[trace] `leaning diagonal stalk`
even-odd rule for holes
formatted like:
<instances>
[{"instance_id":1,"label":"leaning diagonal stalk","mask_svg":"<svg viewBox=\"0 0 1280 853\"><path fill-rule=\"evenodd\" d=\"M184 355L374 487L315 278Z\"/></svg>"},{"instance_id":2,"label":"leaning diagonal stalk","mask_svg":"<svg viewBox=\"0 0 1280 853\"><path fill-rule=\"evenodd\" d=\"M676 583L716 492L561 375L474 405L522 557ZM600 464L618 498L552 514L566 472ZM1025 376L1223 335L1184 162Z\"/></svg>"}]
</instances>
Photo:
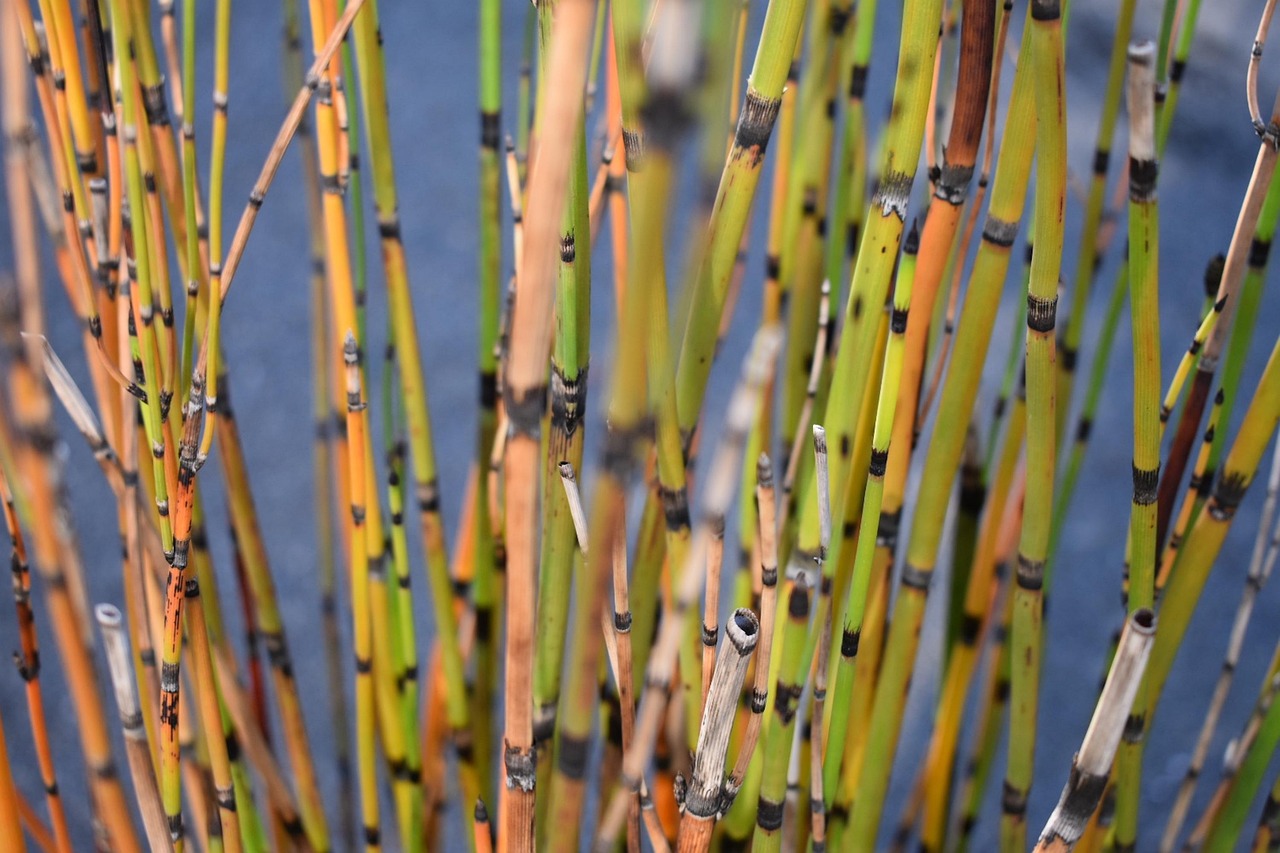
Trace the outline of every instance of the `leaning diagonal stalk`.
<instances>
[{"instance_id":1,"label":"leaning diagonal stalk","mask_svg":"<svg viewBox=\"0 0 1280 853\"><path fill-rule=\"evenodd\" d=\"M723 172L707 233L705 255L693 289L688 316L676 368L677 407L683 440L688 446L699 418L729 284L761 172L766 151L781 102L784 83L805 12L806 0L770 0L733 142Z\"/></svg>"},{"instance_id":2,"label":"leaning diagonal stalk","mask_svg":"<svg viewBox=\"0 0 1280 853\"><path fill-rule=\"evenodd\" d=\"M992 187L990 208L954 343L951 369L941 393L935 433L928 449L899 591L885 648L885 668L876 686L861 788L872 775L888 775L896 748L908 683L918 647L918 635L942 533L942 521L952 492L951 485L960 466L967 423L977 394L978 384L1022 211L1035 143L1035 114L1030 62L1022 61L1017 67L1004 137Z\"/></svg>"},{"instance_id":3,"label":"leaning diagonal stalk","mask_svg":"<svg viewBox=\"0 0 1280 853\"><path fill-rule=\"evenodd\" d=\"M885 479L898 401L896 390L902 378L906 332L912 299L919 235L914 225L905 242L901 267L897 277L890 318L890 335L884 356L866 485L862 501L862 517L879 521L885 492ZM843 622L838 661L835 665L835 690L832 697L832 721L827 737L823 787L830 801L835 797L850 716L845 710L851 700L854 684L855 666L878 537L866 534L857 537L852 579L843 611ZM877 819L885 791L872 789L865 811ZM858 805L863 808L867 801L864 797ZM825 618L820 605L818 618Z\"/></svg>"},{"instance_id":4,"label":"leaning diagonal stalk","mask_svg":"<svg viewBox=\"0 0 1280 853\"><path fill-rule=\"evenodd\" d=\"M1170 579L1163 596L1160 615L1161 625L1147 675L1149 715L1153 712L1205 583L1238 507L1255 475L1262 455L1280 419L1280 346L1279 342L1274 348L1208 501L1182 544Z\"/></svg>"},{"instance_id":5,"label":"leaning diagonal stalk","mask_svg":"<svg viewBox=\"0 0 1280 853\"><path fill-rule=\"evenodd\" d=\"M856 427L863 418L862 393L871 369L875 338L873 331L888 293L905 227L905 219L923 140L941 12L941 0L913 0L904 9L894 101L881 164L879 186L867 209L865 230L857 256L845 310L843 343L837 354L831 381L832 394L825 419L831 446L830 469L834 493L833 516L837 524L856 516L859 505L846 506L846 491L851 478L867 452L865 446L855 449ZM792 566L804 565L816 554L818 530L816 492L802 487L798 505L799 535L791 559ZM833 723L844 700L838 685L833 702Z\"/></svg>"}]
</instances>

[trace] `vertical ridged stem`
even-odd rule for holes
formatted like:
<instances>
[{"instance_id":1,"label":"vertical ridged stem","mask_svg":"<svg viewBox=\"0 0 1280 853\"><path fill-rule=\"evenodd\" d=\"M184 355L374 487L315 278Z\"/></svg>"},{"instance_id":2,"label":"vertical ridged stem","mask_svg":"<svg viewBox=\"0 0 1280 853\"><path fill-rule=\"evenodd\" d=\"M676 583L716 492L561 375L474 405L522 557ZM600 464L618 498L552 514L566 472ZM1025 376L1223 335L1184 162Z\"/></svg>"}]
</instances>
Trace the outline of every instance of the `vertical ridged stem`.
<instances>
[{"instance_id":1,"label":"vertical ridged stem","mask_svg":"<svg viewBox=\"0 0 1280 853\"><path fill-rule=\"evenodd\" d=\"M571 138L579 123L593 8L586 0L564 0L559 4L546 66L549 81L542 117L544 130L529 178L526 252L520 260L504 391L505 408L511 424L505 450L504 470L508 585L504 750L505 782L501 800L502 844L513 853L533 850L536 764L533 742L534 609L536 582L537 491L540 450L540 423L546 400L545 371L551 343L551 321L559 227L570 180L573 149Z\"/></svg>"},{"instance_id":2,"label":"vertical ridged stem","mask_svg":"<svg viewBox=\"0 0 1280 853\"><path fill-rule=\"evenodd\" d=\"M1160 408L1159 268L1159 242L1156 187L1158 171L1154 138L1155 69L1154 45L1145 43L1130 46L1128 91L1129 127L1129 283L1134 349L1134 416L1133 487L1128 542L1129 561L1128 610L1130 614L1153 606L1157 554L1156 505L1162 431ZM1147 707L1146 691L1138 691L1116 763L1116 843L1123 849L1136 843L1142 759Z\"/></svg>"},{"instance_id":3,"label":"vertical ridged stem","mask_svg":"<svg viewBox=\"0 0 1280 853\"><path fill-rule=\"evenodd\" d=\"M879 525L883 503L885 475L893 446L891 442L898 400L897 389L902 378L906 332L910 317L919 244L919 234L914 224L905 241L890 314L890 336L885 353L861 515L867 521ZM850 717L847 711L853 696L856 657L858 653L877 543L877 538L864 526L863 534L857 539L852 578L844 605L838 610L842 615L842 631L838 649L839 657L834 666L835 691L832 697L832 719L829 731L824 786L829 798L835 795ZM886 788L873 784L860 789L853 824L854 837L874 839L875 827L866 823L877 824ZM888 767L881 776L875 769L870 775L888 781ZM908 448L897 448L898 452L906 452Z\"/></svg>"},{"instance_id":4,"label":"vertical ridged stem","mask_svg":"<svg viewBox=\"0 0 1280 853\"><path fill-rule=\"evenodd\" d=\"M1095 145L1080 241L1071 291L1071 302L1060 344L1061 357L1058 361L1058 397L1062 401L1057 411L1056 440L1060 448L1073 393L1077 358L1087 317L1087 307L1093 284L1102 259L1099 233L1102 226L1112 149L1121 96L1124 90L1125 60L1137 4L1135 0L1123 0L1117 6L1115 27Z\"/></svg>"},{"instance_id":5,"label":"vertical ridged stem","mask_svg":"<svg viewBox=\"0 0 1280 853\"><path fill-rule=\"evenodd\" d=\"M725 761L737 698L750 663L750 657L760 638L760 622L750 610L740 609L733 614L726 626L725 638L716 663L702 718L692 772L684 797L682 818L679 833L679 850L683 853L700 853L708 849L714 824L722 805Z\"/></svg>"},{"instance_id":6,"label":"vertical ridged stem","mask_svg":"<svg viewBox=\"0 0 1280 853\"><path fill-rule=\"evenodd\" d=\"M60 853L67 853L72 849L52 756L44 707L44 696L39 678L40 668L39 649L34 612L31 606L31 583L25 543L20 529L12 495L5 474L0 470L0 498L3 502L5 519L11 545L10 561L12 588L20 636L21 651L14 653L19 674L25 683L25 691L36 758L45 789L51 827Z\"/></svg>"},{"instance_id":7,"label":"vertical ridged stem","mask_svg":"<svg viewBox=\"0 0 1280 853\"><path fill-rule=\"evenodd\" d=\"M381 849L375 733L375 711L374 656L370 602L370 570L366 541L365 404L362 393L359 350L353 331L348 331L343 348L344 377L347 399L347 461L350 479L350 521L352 528L349 557L355 676L357 761L364 850L375 851Z\"/></svg>"},{"instance_id":8,"label":"vertical ridged stem","mask_svg":"<svg viewBox=\"0 0 1280 853\"><path fill-rule=\"evenodd\" d=\"M1002 801L1001 845L1003 850L1025 849L1027 799L1032 781L1037 726L1042 634L1044 572L1051 523L1056 451L1055 317L1063 241L1066 192L1066 139L1065 88L1061 12L1058 0L1033 0L1028 13L1031 19L1030 62L1035 79L1036 135L1036 168L1035 251L1032 260L1028 296L1026 358L1027 432L1026 471L1027 485L1013 596L1009 758Z\"/></svg>"},{"instance_id":9,"label":"vertical ridged stem","mask_svg":"<svg viewBox=\"0 0 1280 853\"><path fill-rule=\"evenodd\" d=\"M866 757L860 787L865 788L873 776L887 775L896 749L906 691L918 647L918 628L921 622L941 538L945 508L951 497L951 485L961 462L967 423L976 397L981 365L985 360L1002 285L1021 215L1035 142L1036 117L1031 63L1024 61L1018 64L1004 137L992 187L990 208L957 332L951 370L941 391L936 430L928 450L900 587L884 649L884 668L875 690ZM855 814L859 812L860 795L854 799Z\"/></svg>"},{"instance_id":10,"label":"vertical ridged stem","mask_svg":"<svg viewBox=\"0 0 1280 853\"><path fill-rule=\"evenodd\" d=\"M131 666L129 644L123 628L121 612L112 605L99 605L94 612L102 634L109 670L126 745L126 754L148 841L153 851L168 851L172 850L153 767L148 751L146 737L142 724L142 717Z\"/></svg>"}]
</instances>

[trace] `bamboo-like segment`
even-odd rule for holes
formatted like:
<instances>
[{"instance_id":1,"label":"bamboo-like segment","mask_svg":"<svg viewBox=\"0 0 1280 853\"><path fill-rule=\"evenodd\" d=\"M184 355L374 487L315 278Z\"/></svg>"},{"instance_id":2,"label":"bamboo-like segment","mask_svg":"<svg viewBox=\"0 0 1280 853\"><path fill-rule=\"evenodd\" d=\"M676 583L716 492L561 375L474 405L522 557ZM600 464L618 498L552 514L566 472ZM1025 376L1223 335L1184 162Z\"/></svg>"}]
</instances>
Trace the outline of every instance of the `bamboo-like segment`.
<instances>
[{"instance_id":1,"label":"bamboo-like segment","mask_svg":"<svg viewBox=\"0 0 1280 853\"><path fill-rule=\"evenodd\" d=\"M1129 106L1129 278L1134 347L1134 424L1133 489L1129 536L1128 610L1131 614L1153 606L1157 552L1157 487L1159 482L1161 427L1160 411L1159 280L1158 260L1159 236L1156 203L1157 165L1154 134L1155 48L1148 42L1130 46L1127 102ZM1136 843L1143 740L1145 736L1146 692L1138 691L1116 768L1116 843L1128 846Z\"/></svg>"},{"instance_id":2,"label":"bamboo-like segment","mask_svg":"<svg viewBox=\"0 0 1280 853\"><path fill-rule=\"evenodd\" d=\"M1183 474L1208 396L1239 304L1239 293L1245 277L1250 246L1258 228L1267 193L1276 170L1277 152L1275 134L1266 128L1280 127L1280 91L1273 105L1268 124L1264 124L1257 105L1256 66L1275 5L1269 2L1263 12L1250 61L1247 94L1255 128L1261 139L1251 179L1237 218L1215 301L1225 300L1222 315L1206 342L1186 404L1183 408L1162 476L1158 501L1158 541L1162 541L1172 510L1173 499Z\"/></svg>"},{"instance_id":3,"label":"bamboo-like segment","mask_svg":"<svg viewBox=\"0 0 1280 853\"><path fill-rule=\"evenodd\" d=\"M725 635L706 700L692 774L685 792L679 837L679 850L683 853L697 853L708 849L715 820L723 808L724 768L736 702L750 662L750 657L760 638L760 622L750 610L738 609L726 624Z\"/></svg>"},{"instance_id":4,"label":"bamboo-like segment","mask_svg":"<svg viewBox=\"0 0 1280 853\"><path fill-rule=\"evenodd\" d=\"M436 623L448 685L448 714L457 739L467 720L461 656L453 614L448 604L447 560L439 502L439 490L421 354L401 234L390 139L389 114L377 3L356 19L354 31L361 86L361 105L369 137L374 194L388 293L388 314L393 326L401 393L407 422L415 485L415 498L420 517ZM496 153L496 127L489 130L491 149ZM410 701L411 717L416 717L416 698Z\"/></svg>"},{"instance_id":5,"label":"bamboo-like segment","mask_svg":"<svg viewBox=\"0 0 1280 853\"><path fill-rule=\"evenodd\" d=\"M767 455L761 454L757 462L756 494L757 516L757 535L761 589L760 602L760 637L748 705L749 715L736 760L724 787L728 798L736 797L741 788L757 744L769 696L768 686L772 664L772 648L776 621L778 570L776 502L772 464Z\"/></svg>"},{"instance_id":6,"label":"bamboo-like segment","mask_svg":"<svg viewBox=\"0 0 1280 853\"><path fill-rule=\"evenodd\" d=\"M190 577L185 583L184 597L190 599L186 608L188 629L192 651L193 680L196 684L200 718L211 765L214 797L217 804L217 818L225 850L231 853L242 850L241 830L226 738L224 733L218 693L209 647L210 640L204 614L199 581Z\"/></svg>"},{"instance_id":7,"label":"bamboo-like segment","mask_svg":"<svg viewBox=\"0 0 1280 853\"><path fill-rule=\"evenodd\" d=\"M39 648L34 613L31 604L30 572L25 543L19 524L12 494L5 474L0 469L0 498L3 502L5 519L11 545L11 582L20 636L21 651L14 655L19 674L25 683L25 691L37 763L45 790L51 828L59 853L68 853L72 848L52 755L44 706L44 695L39 678L40 670Z\"/></svg>"},{"instance_id":8,"label":"bamboo-like segment","mask_svg":"<svg viewBox=\"0 0 1280 853\"><path fill-rule=\"evenodd\" d=\"M1171 851L1176 843L1209 748L1229 692L1257 597L1270 575L1280 554L1280 528L1272 529L1280 487L1280 453L1274 453L1267 489L1267 493L1243 591L1229 635L1228 648L1186 773L1181 783L1161 841L1161 851ZM1201 449L1203 454L1210 442L1205 442Z\"/></svg>"},{"instance_id":9,"label":"bamboo-like segment","mask_svg":"<svg viewBox=\"0 0 1280 853\"><path fill-rule=\"evenodd\" d=\"M1204 584L1240 503L1254 476L1263 452L1280 420L1280 345L1274 348L1209 499L1193 525L1182 546L1165 593L1161 609L1161 629L1154 647L1148 671L1148 705L1153 712Z\"/></svg>"},{"instance_id":10,"label":"bamboo-like segment","mask_svg":"<svg viewBox=\"0 0 1280 853\"><path fill-rule=\"evenodd\" d=\"M102 634L108 665L126 745L126 754L148 841L153 851L172 851L172 846L148 748L130 660L129 642L124 632L122 614L113 605L103 604L96 607L95 616Z\"/></svg>"},{"instance_id":11,"label":"bamboo-like segment","mask_svg":"<svg viewBox=\"0 0 1280 853\"><path fill-rule=\"evenodd\" d=\"M510 423L504 462L508 594L506 649L507 682L504 698L504 750L505 782L500 806L501 844L513 853L533 850L536 758L533 748L533 702L535 570L540 423L546 402L545 368L549 352L555 256L559 243L556 232L568 187L573 148L569 135L575 132L582 106L592 9L587 0L566 0L559 5L546 67L548 79L556 82L546 87L545 128L530 174L528 192L527 247L520 261L503 398Z\"/></svg>"},{"instance_id":12,"label":"bamboo-like segment","mask_svg":"<svg viewBox=\"0 0 1280 853\"><path fill-rule=\"evenodd\" d=\"M566 462L576 469L582 465L589 368L590 248L587 197L585 124L581 119L574 143L574 156L560 238L560 263L557 276L554 341L547 418L548 429L542 500L542 527L534 685L534 742L541 749L550 748L560 691L562 667L574 561L574 530L563 487L559 481L558 467ZM539 756L551 757L550 751Z\"/></svg>"},{"instance_id":13,"label":"bamboo-like segment","mask_svg":"<svg viewBox=\"0 0 1280 853\"><path fill-rule=\"evenodd\" d=\"M1021 215L1035 142L1036 117L1031 62L1019 62L991 193L991 203L969 290L956 334L952 368L939 398L938 423L947 427L936 432L928 448L901 584L884 652L885 668L876 688L867 743L869 747L862 764L877 774L887 774L895 751L907 685L916 652L920 623L942 533L942 522L952 483L961 461L966 423L977 393L979 366L985 359L1000 292Z\"/></svg>"},{"instance_id":14,"label":"bamboo-like segment","mask_svg":"<svg viewBox=\"0 0 1280 853\"><path fill-rule=\"evenodd\" d=\"M831 380L832 396L825 419L832 446L831 475L836 497L832 510L838 523L855 518L859 506L854 490L852 501L845 497L851 478L861 483L860 467L869 452L864 444L855 447L855 430L866 415L861 398L872 366L876 336L870 330L881 319L877 309L885 303L899 249L906 230L906 214L922 141L937 43L936 33L942 5L938 0L917 0L905 9L891 122L887 130L877 192L869 204L845 310L844 345L838 349ZM799 567L815 553L818 539L816 493L807 489L801 492L799 510L799 536L790 563Z\"/></svg>"},{"instance_id":15,"label":"bamboo-like segment","mask_svg":"<svg viewBox=\"0 0 1280 853\"><path fill-rule=\"evenodd\" d=\"M1115 27L1095 145L1087 198L1085 204L1081 238L1071 290L1071 303L1060 345L1061 357L1058 361L1058 397L1061 401L1057 414L1057 444L1061 445L1067 415L1073 395L1076 365L1086 318L1088 302L1101 260L1101 236L1112 145L1125 78L1126 60L1137 0L1122 0L1117 7Z\"/></svg>"},{"instance_id":16,"label":"bamboo-like segment","mask_svg":"<svg viewBox=\"0 0 1280 853\"><path fill-rule=\"evenodd\" d=\"M1073 760L1071 772L1058 804L1046 825L1035 848L1036 853L1071 851L1099 803L1134 700L1139 691L1156 630L1155 614L1146 608L1135 611L1127 620L1105 683L1079 751Z\"/></svg>"},{"instance_id":17,"label":"bamboo-like segment","mask_svg":"<svg viewBox=\"0 0 1280 853\"><path fill-rule=\"evenodd\" d=\"M1239 392L1241 376L1247 359L1260 306L1263 284L1271 255L1271 248L1280 219L1280 176L1273 172L1262 206L1248 252L1247 270L1238 297L1239 304L1226 355L1223 361L1220 388L1224 396L1222 410L1228 424ZM1225 444L1225 434L1219 433L1215 439L1208 462L1210 470L1215 469Z\"/></svg>"},{"instance_id":18,"label":"bamboo-like segment","mask_svg":"<svg viewBox=\"0 0 1280 853\"><path fill-rule=\"evenodd\" d=\"M915 309L909 317L902 381L898 387L900 418L894 435L904 452L892 469L905 475L910 454L905 451L908 437L917 429L916 412L924 365L927 335L937 293L965 210L991 93L996 11L995 0L967 0L963 13L957 88L955 92L955 112L936 185L922 229L913 298Z\"/></svg>"},{"instance_id":19,"label":"bamboo-like segment","mask_svg":"<svg viewBox=\"0 0 1280 853\"><path fill-rule=\"evenodd\" d=\"M674 606L665 615L648 661L645 677L646 688L638 711L633 748L624 759L623 784L626 789L637 789L643 770L653 753L672 678L679 641L685 634L685 621L701 591L706 557L712 535L712 521L728 512L739 461L738 457L746 443L760 392L771 374L780 343L780 329L767 327L758 331L744 364L741 378L728 407L720 445L710 467L705 487L702 520L694 533L674 598ZM620 792L613 797L598 834L598 848L610 842L617 832L625 813L626 793Z\"/></svg>"},{"instance_id":20,"label":"bamboo-like segment","mask_svg":"<svg viewBox=\"0 0 1280 853\"><path fill-rule=\"evenodd\" d=\"M724 167L705 240L705 256L693 288L676 369L677 408L683 440L688 447L700 413L730 281L770 138L780 109L784 85L805 12L806 0L770 0L730 151Z\"/></svg>"},{"instance_id":21,"label":"bamboo-like segment","mask_svg":"<svg viewBox=\"0 0 1280 853\"><path fill-rule=\"evenodd\" d=\"M1033 0L1030 9L1030 60L1035 78L1036 160L1035 254L1032 259L1027 304L1026 382L1027 409L1026 490L1012 604L1010 728L1009 756L1002 801L1001 846L1007 851L1025 848L1027 798L1032 783L1041 658L1044 574L1051 524L1056 452L1055 312L1063 243L1066 193L1066 133L1064 64L1061 8L1057 0Z\"/></svg>"},{"instance_id":22,"label":"bamboo-like segment","mask_svg":"<svg viewBox=\"0 0 1280 853\"><path fill-rule=\"evenodd\" d=\"M902 379L906 335L914 289L919 233L914 223L905 241L890 317L890 337L885 353L861 515L879 525L883 503L884 487L898 400L895 390ZM878 537L870 535L868 529L857 540L852 579L843 608L842 632L835 672L835 689L832 699L832 721L827 737L829 744L823 788L833 797L840 777L840 758L843 754L850 715L846 712L854 692L855 661L859 648ZM874 784L860 788L852 829L857 838L874 840L876 825L887 788L888 772L871 774L878 781L883 778L885 787Z\"/></svg>"},{"instance_id":23,"label":"bamboo-like segment","mask_svg":"<svg viewBox=\"0 0 1280 853\"><path fill-rule=\"evenodd\" d=\"M502 9L499 0L485 0L480 4L479 39L480 181L480 323L477 343L479 414L476 439L476 487L473 507L475 536L473 551L474 576L473 585L477 624L478 681L486 675L496 681L497 659L493 612L497 596L498 535L488 508L498 501L487 474L489 454L497 434L498 380L497 350L502 299L502 153L500 145L502 95L501 70ZM476 744L492 741L492 712L491 689L476 690L477 724ZM482 773L481 793L494 803L490 772ZM476 762L487 771L492 761ZM490 750L480 749L481 756L490 754Z\"/></svg>"},{"instance_id":24,"label":"bamboo-like segment","mask_svg":"<svg viewBox=\"0 0 1280 853\"><path fill-rule=\"evenodd\" d=\"M775 690L771 696L772 704L761 745L764 755L758 802L756 809L754 834L751 850L774 851L780 850L788 767L800 697L803 690L805 638L809 623L811 592L802 577L792 584L788 597L786 621L782 623Z\"/></svg>"},{"instance_id":25,"label":"bamboo-like segment","mask_svg":"<svg viewBox=\"0 0 1280 853\"><path fill-rule=\"evenodd\" d=\"M361 389L359 349L353 333L348 331L343 348L347 402L348 465L350 472L350 514L352 530L349 559L353 621L353 645L355 661L357 763L363 833L363 846L366 851L381 850L377 769L375 747L375 696L373 646L370 604L370 570L366 543L365 464L365 405Z\"/></svg>"}]
</instances>

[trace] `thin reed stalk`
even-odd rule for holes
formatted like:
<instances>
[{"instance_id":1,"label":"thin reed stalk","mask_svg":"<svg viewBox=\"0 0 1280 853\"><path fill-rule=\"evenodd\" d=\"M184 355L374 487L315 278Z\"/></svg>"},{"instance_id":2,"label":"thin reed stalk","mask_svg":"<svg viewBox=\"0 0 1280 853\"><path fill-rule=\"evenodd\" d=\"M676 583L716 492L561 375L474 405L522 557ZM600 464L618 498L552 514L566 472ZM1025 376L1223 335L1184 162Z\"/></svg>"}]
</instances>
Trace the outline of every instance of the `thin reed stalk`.
<instances>
[{"instance_id":1,"label":"thin reed stalk","mask_svg":"<svg viewBox=\"0 0 1280 853\"><path fill-rule=\"evenodd\" d=\"M546 67L550 81L543 117L545 127L529 177L527 245L519 267L503 399L510 424L504 463L508 591L504 728L505 783L500 806L501 840L510 852L534 849L534 788L536 781L536 756L533 750L532 691L533 674L537 482L540 424L545 405L545 368L550 349L555 253L559 244L555 231L568 189L573 148L568 137L577 127L585 81L592 9L586 0L566 0L559 5Z\"/></svg>"},{"instance_id":2,"label":"thin reed stalk","mask_svg":"<svg viewBox=\"0 0 1280 853\"><path fill-rule=\"evenodd\" d=\"M1035 848L1036 853L1072 850L1100 801L1111 766L1122 737L1132 705L1141 686L1143 674L1150 652L1156 627L1155 613L1148 609L1138 609L1127 620L1104 686L1079 751L1073 759L1070 775L1058 804L1048 821Z\"/></svg>"},{"instance_id":3,"label":"thin reed stalk","mask_svg":"<svg viewBox=\"0 0 1280 853\"><path fill-rule=\"evenodd\" d=\"M1134 347L1134 415L1133 487L1128 543L1128 610L1131 615L1154 605L1155 575L1159 548L1157 528L1157 498L1162 430L1159 403L1160 386L1159 287L1159 229L1156 188L1158 169L1155 145L1155 48L1150 42L1130 46L1127 100L1129 109L1129 284ZM1117 845L1136 844L1147 695L1145 690L1138 690L1117 761L1115 826Z\"/></svg>"}]
</instances>

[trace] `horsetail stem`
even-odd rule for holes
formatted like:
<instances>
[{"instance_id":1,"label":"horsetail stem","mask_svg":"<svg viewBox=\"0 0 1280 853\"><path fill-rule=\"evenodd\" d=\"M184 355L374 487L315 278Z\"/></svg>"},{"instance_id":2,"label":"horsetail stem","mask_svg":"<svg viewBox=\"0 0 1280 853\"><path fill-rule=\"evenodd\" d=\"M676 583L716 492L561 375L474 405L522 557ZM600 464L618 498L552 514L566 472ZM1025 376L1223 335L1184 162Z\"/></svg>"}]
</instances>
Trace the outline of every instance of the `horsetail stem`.
<instances>
[{"instance_id":1,"label":"horsetail stem","mask_svg":"<svg viewBox=\"0 0 1280 853\"><path fill-rule=\"evenodd\" d=\"M1158 170L1154 136L1155 72L1155 46L1148 42L1130 46L1128 96L1130 133L1129 138L1129 279L1134 347L1134 422L1133 489L1129 535L1129 572L1127 609L1131 614L1154 605L1155 574L1158 551L1156 524L1161 441L1158 269L1159 239L1156 192ZM1147 703L1145 690L1137 693L1116 763L1116 843L1128 846L1136 842L1138 823L1138 799Z\"/></svg>"},{"instance_id":2,"label":"horsetail stem","mask_svg":"<svg viewBox=\"0 0 1280 853\"><path fill-rule=\"evenodd\" d=\"M31 604L31 582L25 542L19 526L12 493L4 473L0 470L0 498L3 502L5 519L12 550L10 561L12 588L20 635L21 651L14 654L16 666L24 682L31 728L40 775L45 788L50 821L58 850L63 853L72 849L53 762L44 707L44 695L39 678L40 667L39 650L34 613Z\"/></svg>"},{"instance_id":3,"label":"horsetail stem","mask_svg":"<svg viewBox=\"0 0 1280 853\"><path fill-rule=\"evenodd\" d=\"M683 439L687 447L701 411L701 402L711 367L713 349L731 276L768 145L779 110L787 72L805 12L806 0L770 0L730 153L725 164L707 232L704 259L693 287L686 327L676 363L677 410Z\"/></svg>"},{"instance_id":4,"label":"horsetail stem","mask_svg":"<svg viewBox=\"0 0 1280 853\"><path fill-rule=\"evenodd\" d=\"M545 403L545 365L550 349L550 323L555 255L559 242L554 235L569 184L572 149L568 136L576 130L581 109L592 8L585 0L564 0L559 6L546 65L548 78L557 83L546 88L545 127L529 179L529 212L528 247L519 263L510 350L505 377L504 399L511 426L505 452L507 569L508 585L504 751L505 778L500 811L504 842L512 852L532 850L534 842L534 795L536 756L533 750L532 707L534 636L536 496L540 422Z\"/></svg>"},{"instance_id":5,"label":"horsetail stem","mask_svg":"<svg viewBox=\"0 0 1280 853\"><path fill-rule=\"evenodd\" d=\"M898 400L894 390L902 379L906 333L913 294L919 234L914 222L906 238L894 293L890 322L890 338L884 357L870 458L861 513L863 519L879 525L882 511L885 479ZM852 578L842 612L842 631L835 671L835 692L832 698L832 722L827 737L832 747L828 756L823 787L831 797L835 794L849 718L845 709L851 701L854 687L854 665L858 650L878 537L869 535L864 524L864 533L857 539ZM830 539L830 517L821 528L820 543ZM870 796L873 803L884 794L872 789ZM828 582L829 570L823 567L823 584ZM825 547L820 547L820 556L825 560Z\"/></svg>"},{"instance_id":6,"label":"horsetail stem","mask_svg":"<svg viewBox=\"0 0 1280 853\"><path fill-rule=\"evenodd\" d=\"M1229 636L1229 643L1187 772L1181 784L1161 841L1161 850L1172 850L1182 827L1199 774L1203 767L1211 739L1215 731L1232 682L1256 599L1274 567L1278 552L1276 533L1270 532L1275 515L1277 495L1280 490L1280 453L1274 453L1267 488L1267 497L1264 505L1245 584Z\"/></svg>"},{"instance_id":7,"label":"horsetail stem","mask_svg":"<svg viewBox=\"0 0 1280 853\"><path fill-rule=\"evenodd\" d=\"M1139 692L1156 628L1155 613L1144 608L1133 612L1127 621L1105 683L1079 752L1073 760L1069 781L1035 848L1036 853L1070 850L1078 840L1102 796L1113 760L1126 727L1130 708Z\"/></svg>"},{"instance_id":8,"label":"horsetail stem","mask_svg":"<svg viewBox=\"0 0 1280 853\"><path fill-rule=\"evenodd\" d=\"M1081 237L1072 287L1072 299L1060 344L1061 356L1059 360L1058 397L1062 402L1057 411L1057 444L1061 446L1074 388L1075 369L1086 319L1086 307L1102 259L1099 232L1102 226L1112 145L1125 78L1126 58L1137 4L1135 0L1123 0L1118 7L1101 113L1099 120Z\"/></svg>"},{"instance_id":9,"label":"horsetail stem","mask_svg":"<svg viewBox=\"0 0 1280 853\"><path fill-rule=\"evenodd\" d=\"M119 715L126 742L126 753L137 794L149 843L153 850L172 851L172 847L167 828L163 809L141 722L141 712L129 661L129 643L122 625L122 614L113 605L99 605L94 612L101 631Z\"/></svg>"}]
</instances>

